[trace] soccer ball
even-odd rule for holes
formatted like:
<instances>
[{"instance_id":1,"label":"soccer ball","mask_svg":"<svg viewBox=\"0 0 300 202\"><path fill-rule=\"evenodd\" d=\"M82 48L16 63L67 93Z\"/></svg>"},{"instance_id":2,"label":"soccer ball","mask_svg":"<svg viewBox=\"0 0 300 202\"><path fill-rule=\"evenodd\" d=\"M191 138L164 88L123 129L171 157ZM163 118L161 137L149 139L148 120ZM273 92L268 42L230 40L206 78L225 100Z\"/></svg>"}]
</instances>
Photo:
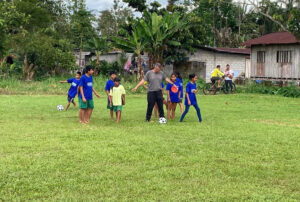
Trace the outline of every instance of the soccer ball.
<instances>
[{"instance_id":1,"label":"soccer ball","mask_svg":"<svg viewBox=\"0 0 300 202\"><path fill-rule=\"evenodd\" d=\"M57 108L58 111L63 111L64 109L65 108L61 105L58 105Z\"/></svg>"},{"instance_id":2,"label":"soccer ball","mask_svg":"<svg viewBox=\"0 0 300 202\"><path fill-rule=\"evenodd\" d=\"M167 121L164 117L160 117L158 122L161 124L166 124L167 122Z\"/></svg>"}]
</instances>

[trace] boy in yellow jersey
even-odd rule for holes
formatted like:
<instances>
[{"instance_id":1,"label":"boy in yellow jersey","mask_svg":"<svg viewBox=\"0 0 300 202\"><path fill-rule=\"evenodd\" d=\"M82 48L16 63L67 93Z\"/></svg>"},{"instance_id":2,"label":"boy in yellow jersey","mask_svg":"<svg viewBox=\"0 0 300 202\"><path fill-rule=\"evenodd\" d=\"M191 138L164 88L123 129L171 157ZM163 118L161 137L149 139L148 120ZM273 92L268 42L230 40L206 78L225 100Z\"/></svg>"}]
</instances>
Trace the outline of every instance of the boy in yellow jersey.
<instances>
[{"instance_id":1,"label":"boy in yellow jersey","mask_svg":"<svg viewBox=\"0 0 300 202\"><path fill-rule=\"evenodd\" d=\"M121 119L121 114L123 105L125 105L125 91L124 87L120 84L120 79L116 77L114 80L114 85L110 90L109 98L110 106L116 114L116 122L119 123Z\"/></svg>"},{"instance_id":2,"label":"boy in yellow jersey","mask_svg":"<svg viewBox=\"0 0 300 202\"><path fill-rule=\"evenodd\" d=\"M217 80L218 82L218 88L222 87L221 86L221 79L224 75L225 74L220 71L221 66L219 65L217 65L217 66L213 71L211 74L211 80L214 85Z\"/></svg>"}]
</instances>

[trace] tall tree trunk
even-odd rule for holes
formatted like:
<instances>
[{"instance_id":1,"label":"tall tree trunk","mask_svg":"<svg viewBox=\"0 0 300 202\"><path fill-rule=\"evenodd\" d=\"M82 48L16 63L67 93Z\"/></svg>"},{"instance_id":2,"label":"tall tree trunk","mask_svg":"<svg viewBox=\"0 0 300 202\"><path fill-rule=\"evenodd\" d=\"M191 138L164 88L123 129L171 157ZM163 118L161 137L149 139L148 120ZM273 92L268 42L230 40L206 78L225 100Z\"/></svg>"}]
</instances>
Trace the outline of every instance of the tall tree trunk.
<instances>
[{"instance_id":1,"label":"tall tree trunk","mask_svg":"<svg viewBox=\"0 0 300 202\"><path fill-rule=\"evenodd\" d=\"M142 65L142 59L141 55L138 55L138 80L141 81L144 77L144 73Z\"/></svg>"},{"instance_id":2,"label":"tall tree trunk","mask_svg":"<svg viewBox=\"0 0 300 202\"><path fill-rule=\"evenodd\" d=\"M153 69L153 62L154 64L153 59L153 55L150 53L148 53L149 62L148 60L149 69Z\"/></svg>"}]
</instances>

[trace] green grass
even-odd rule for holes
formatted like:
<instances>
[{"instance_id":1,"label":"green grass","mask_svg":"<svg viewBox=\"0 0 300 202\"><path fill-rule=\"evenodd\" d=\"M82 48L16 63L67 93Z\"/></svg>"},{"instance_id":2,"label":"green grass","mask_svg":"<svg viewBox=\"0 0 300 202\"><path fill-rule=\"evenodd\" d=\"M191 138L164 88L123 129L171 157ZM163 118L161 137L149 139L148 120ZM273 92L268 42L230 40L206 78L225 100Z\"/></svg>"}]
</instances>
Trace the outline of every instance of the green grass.
<instances>
[{"instance_id":1,"label":"green grass","mask_svg":"<svg viewBox=\"0 0 300 202\"><path fill-rule=\"evenodd\" d=\"M270 96L239 94L236 95L197 96L204 122L198 124L195 110L191 109L184 122L169 121L167 125L160 125L156 122L152 123L144 123L146 100L144 95L129 95L123 114L123 119L119 125L109 120L109 113L106 109L106 97L95 101L95 108L90 125L80 125L77 121L78 110L72 108L67 112L56 112L56 105L66 103L66 95L0 95L0 201L53 200L89 201L97 200L106 201L222 201L300 201L300 103L298 99Z\"/></svg>"}]
</instances>

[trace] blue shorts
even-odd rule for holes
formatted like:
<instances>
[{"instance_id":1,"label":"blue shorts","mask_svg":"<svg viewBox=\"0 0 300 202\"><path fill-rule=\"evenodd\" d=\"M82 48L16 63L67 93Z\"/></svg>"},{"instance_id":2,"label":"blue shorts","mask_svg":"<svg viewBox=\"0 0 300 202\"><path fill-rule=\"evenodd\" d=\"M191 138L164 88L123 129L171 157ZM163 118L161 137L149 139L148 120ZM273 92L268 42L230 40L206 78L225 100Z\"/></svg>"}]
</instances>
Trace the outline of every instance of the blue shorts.
<instances>
[{"instance_id":1,"label":"blue shorts","mask_svg":"<svg viewBox=\"0 0 300 202\"><path fill-rule=\"evenodd\" d=\"M74 97L72 98L69 94L67 99L69 103L70 102L74 103Z\"/></svg>"}]
</instances>

